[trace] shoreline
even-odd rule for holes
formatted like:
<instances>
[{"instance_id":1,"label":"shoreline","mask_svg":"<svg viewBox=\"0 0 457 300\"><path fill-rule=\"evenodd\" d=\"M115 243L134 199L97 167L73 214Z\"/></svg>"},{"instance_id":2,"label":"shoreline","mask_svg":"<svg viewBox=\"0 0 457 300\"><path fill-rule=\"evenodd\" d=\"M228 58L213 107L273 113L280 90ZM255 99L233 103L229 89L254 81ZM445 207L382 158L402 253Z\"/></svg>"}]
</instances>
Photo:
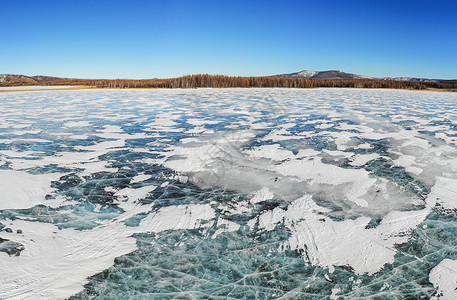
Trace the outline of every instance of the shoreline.
<instances>
[{"instance_id":1,"label":"shoreline","mask_svg":"<svg viewBox=\"0 0 457 300\"><path fill-rule=\"evenodd\" d=\"M153 87L129 88L111 88L92 86L77 86L57 88L45 88L41 89L33 88L42 85L34 85L29 89L14 89L4 90L0 89L0 93L17 92L53 91L74 90L81 90L98 89L102 90L106 89L115 90L151 90L174 89L250 89L254 88L265 89L274 89L278 88L283 89L355 89L378 90L395 90L416 91L443 92L456 93L457 90L452 90L432 88L428 89L412 89L390 88L375 88L353 87L309 87L305 88L287 87L208 87L170 88ZM14 88L14 86L4 86L10 88ZM19 88L24 86L16 86ZM57 87L55 86L49 86L52 87Z\"/></svg>"},{"instance_id":2,"label":"shoreline","mask_svg":"<svg viewBox=\"0 0 457 300\"><path fill-rule=\"evenodd\" d=\"M73 90L92 89L97 89L97 87L93 86L75 86L71 87L53 88L48 88L38 89L34 88L28 89L19 89L1 90L0 88L0 93L9 92L21 92L28 91L26 92L35 91L54 91L69 90ZM32 87L37 87L37 85L33 85L35 86L29 86ZM14 86L13 86L9 86L7 87L14 88ZM17 86L20 87L25 87L23 86Z\"/></svg>"}]
</instances>

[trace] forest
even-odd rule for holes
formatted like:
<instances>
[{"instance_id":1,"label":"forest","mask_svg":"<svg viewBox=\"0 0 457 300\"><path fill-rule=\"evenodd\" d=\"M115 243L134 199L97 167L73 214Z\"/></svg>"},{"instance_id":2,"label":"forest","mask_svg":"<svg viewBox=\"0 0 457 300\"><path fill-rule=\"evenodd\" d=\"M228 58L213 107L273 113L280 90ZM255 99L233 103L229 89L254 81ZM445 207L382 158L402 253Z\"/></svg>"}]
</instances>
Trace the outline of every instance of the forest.
<instances>
[{"instance_id":1,"label":"forest","mask_svg":"<svg viewBox=\"0 0 457 300\"><path fill-rule=\"evenodd\" d=\"M143 79L139 80L131 79L70 79L64 78L48 77L44 80L40 80L41 77L11 78L4 81L0 82L0 86L15 86L34 85L57 86L55 85L91 86L99 88L209 88L266 88L270 87L283 88L308 88L329 87L352 88L382 88L422 90L429 89L437 89L451 91L457 91L457 80L445 80L437 82L400 81L396 80L374 79L331 79L297 78L271 77L240 77L219 75L199 74L197 75L188 75L176 78L158 79Z\"/></svg>"}]
</instances>

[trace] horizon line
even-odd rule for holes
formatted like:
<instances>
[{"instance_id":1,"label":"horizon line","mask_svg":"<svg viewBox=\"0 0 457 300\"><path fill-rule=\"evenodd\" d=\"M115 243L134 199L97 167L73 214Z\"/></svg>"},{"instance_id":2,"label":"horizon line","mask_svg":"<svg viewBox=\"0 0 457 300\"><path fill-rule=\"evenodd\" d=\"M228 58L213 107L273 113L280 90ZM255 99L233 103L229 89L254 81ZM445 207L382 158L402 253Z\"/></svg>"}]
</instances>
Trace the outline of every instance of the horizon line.
<instances>
[{"instance_id":1,"label":"horizon line","mask_svg":"<svg viewBox=\"0 0 457 300\"><path fill-rule=\"evenodd\" d=\"M0 76L16 76L37 77L39 76L66 79L96 80L140 80L163 79L170 79L183 77L187 76L198 75L225 76L232 77L273 77L281 75L286 75L298 73L306 71L317 72L340 72L355 75L369 77L365 79L384 79L411 78L424 79L437 80L457 80L457 75L453 78L436 78L416 76L382 76L378 77L359 74L347 72L336 69L332 69L319 71L303 69L299 71L287 73L282 73L270 75L235 75L211 73L190 73L177 76L165 77L145 77L139 78L117 77L119 78L111 77L112 78L104 77L71 77L51 75L35 74L37 75L29 75L17 73L4 73L0 74ZM345 79L343 78L335 78L338 79Z\"/></svg>"}]
</instances>

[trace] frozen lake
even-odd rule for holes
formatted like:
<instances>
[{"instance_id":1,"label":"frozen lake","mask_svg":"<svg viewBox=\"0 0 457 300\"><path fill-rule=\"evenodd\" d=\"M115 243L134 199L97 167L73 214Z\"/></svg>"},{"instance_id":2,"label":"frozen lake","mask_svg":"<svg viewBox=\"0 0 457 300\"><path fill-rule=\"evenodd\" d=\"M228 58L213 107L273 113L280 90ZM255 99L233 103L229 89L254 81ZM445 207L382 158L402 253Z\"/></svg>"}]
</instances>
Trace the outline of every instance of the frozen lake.
<instances>
[{"instance_id":1,"label":"frozen lake","mask_svg":"<svg viewBox=\"0 0 457 300\"><path fill-rule=\"evenodd\" d=\"M457 299L457 275L457 94L398 90L316 89L176 89L172 90L90 90L0 93L0 287L0 299L70 299L183 298L290 298L313 299L362 298L375 295L378 299L423 298Z\"/></svg>"}]
</instances>

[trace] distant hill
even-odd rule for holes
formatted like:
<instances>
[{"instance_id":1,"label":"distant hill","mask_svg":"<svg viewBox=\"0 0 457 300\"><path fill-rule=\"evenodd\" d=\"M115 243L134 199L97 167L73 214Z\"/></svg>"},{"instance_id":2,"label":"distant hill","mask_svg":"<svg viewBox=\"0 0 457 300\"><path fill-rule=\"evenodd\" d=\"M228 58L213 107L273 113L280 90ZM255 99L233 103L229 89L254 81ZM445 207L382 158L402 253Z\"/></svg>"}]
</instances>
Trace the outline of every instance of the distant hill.
<instances>
[{"instance_id":1,"label":"distant hill","mask_svg":"<svg viewBox=\"0 0 457 300\"><path fill-rule=\"evenodd\" d=\"M318 71L303 70L299 72L285 74L273 75L273 77L292 78L306 78L329 79L379 79L388 80L405 81L428 82L441 82L443 79L430 79L426 78L406 77L400 77L392 78L390 77L378 78L361 75L343 72L338 70Z\"/></svg>"},{"instance_id":2,"label":"distant hill","mask_svg":"<svg viewBox=\"0 0 457 300\"><path fill-rule=\"evenodd\" d=\"M372 77L348 73L337 70L317 71L304 70L302 71L293 73L285 74L274 75L273 77L296 78L307 78L328 79L372 79Z\"/></svg>"},{"instance_id":3,"label":"distant hill","mask_svg":"<svg viewBox=\"0 0 457 300\"><path fill-rule=\"evenodd\" d=\"M440 82L444 80L442 79L431 79L425 78L407 77L396 77L394 78L386 77L381 79L390 80L407 81L425 82Z\"/></svg>"},{"instance_id":4,"label":"distant hill","mask_svg":"<svg viewBox=\"0 0 457 300\"><path fill-rule=\"evenodd\" d=\"M44 76L40 75L34 76L19 75L13 74L0 74L0 83L12 83L10 84L19 83L25 83L34 85L46 82L54 81L59 80L65 80L66 78L53 77L49 76Z\"/></svg>"}]
</instances>

